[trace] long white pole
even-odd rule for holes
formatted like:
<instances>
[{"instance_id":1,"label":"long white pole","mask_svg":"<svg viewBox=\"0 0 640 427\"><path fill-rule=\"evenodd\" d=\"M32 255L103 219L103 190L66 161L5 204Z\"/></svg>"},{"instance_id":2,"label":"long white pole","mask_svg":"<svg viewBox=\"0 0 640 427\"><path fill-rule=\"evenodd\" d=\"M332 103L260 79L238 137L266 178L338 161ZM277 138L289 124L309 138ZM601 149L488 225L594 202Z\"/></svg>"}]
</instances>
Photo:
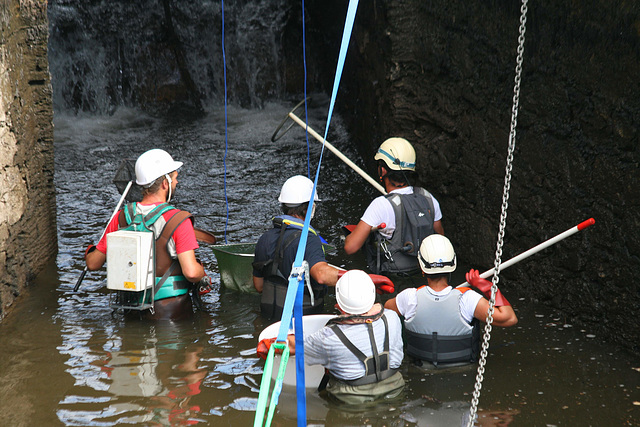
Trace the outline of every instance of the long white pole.
<instances>
[{"instance_id":1,"label":"long white pole","mask_svg":"<svg viewBox=\"0 0 640 427\"><path fill-rule=\"evenodd\" d=\"M595 222L594 218L591 218L573 227L522 253L500 264L501 270L505 269L554 244L594 224ZM495 267L486 271L479 276L482 278L487 278L493 275L495 271ZM465 282L457 286L458 287L468 286L469 285L465 280Z\"/></svg>"},{"instance_id":2,"label":"long white pole","mask_svg":"<svg viewBox=\"0 0 640 427\"><path fill-rule=\"evenodd\" d=\"M119 210L127 194L133 183L133 180L128 182L128 183L116 207L110 217L104 229L98 242L100 241L105 234L109 224L113 218ZM77 292L88 270L86 266L85 267L74 287L74 292Z\"/></svg>"},{"instance_id":3,"label":"long white pole","mask_svg":"<svg viewBox=\"0 0 640 427\"><path fill-rule=\"evenodd\" d=\"M366 180L385 196L387 193L384 187L383 187L370 176L327 141L309 126L291 111L288 116L303 128L306 128L310 134L320 142L325 144L325 146L362 177Z\"/></svg>"}]
</instances>

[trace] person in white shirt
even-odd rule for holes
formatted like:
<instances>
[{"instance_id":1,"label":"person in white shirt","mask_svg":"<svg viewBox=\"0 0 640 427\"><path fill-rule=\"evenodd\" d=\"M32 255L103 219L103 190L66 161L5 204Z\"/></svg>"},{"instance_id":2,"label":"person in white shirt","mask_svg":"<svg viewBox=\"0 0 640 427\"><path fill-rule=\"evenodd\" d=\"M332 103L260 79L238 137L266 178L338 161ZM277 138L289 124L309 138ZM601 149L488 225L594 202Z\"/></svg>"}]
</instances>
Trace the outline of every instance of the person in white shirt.
<instances>
[{"instance_id":1,"label":"person in white shirt","mask_svg":"<svg viewBox=\"0 0 640 427\"><path fill-rule=\"evenodd\" d=\"M420 247L419 256L420 265L427 278L427 285L417 288L408 288L385 303L385 308L392 310L404 317L406 348L406 354L416 360L427 361L437 365L441 363L468 363L477 361L479 349L479 322L486 319L490 301L467 287L453 288L448 284L451 274L456 268L456 255L449 239L436 233L424 239ZM518 320L513 308L498 289L496 296L492 325L506 327L515 325ZM482 292L486 298L490 298L492 283L479 277L479 271L472 269L466 274L467 282Z\"/></svg>"},{"instance_id":2,"label":"person in white shirt","mask_svg":"<svg viewBox=\"0 0 640 427\"><path fill-rule=\"evenodd\" d=\"M411 274L419 272L417 254L420 243L426 236L435 233L443 235L442 214L438 201L425 189L409 185L415 174L416 157L414 148L406 139L394 137L386 140L379 148L374 158L378 161L378 174L388 194L374 199L364 213L357 225L348 229L352 232L346 237L344 248L347 254L352 254L364 247L367 258L368 267L376 274L394 273Z\"/></svg>"},{"instance_id":3,"label":"person in white shirt","mask_svg":"<svg viewBox=\"0 0 640 427\"><path fill-rule=\"evenodd\" d=\"M355 404L396 397L400 394L405 384L399 369L403 359L402 325L398 316L394 311L384 309L381 304L375 302L377 289L368 274L360 270L349 270L336 283L336 298L342 315L330 320L327 325L315 333L306 337L304 341L305 364L319 364L325 367L329 373L323 382L329 395L344 403ZM290 352L295 353L295 339L293 335L288 336Z\"/></svg>"}]
</instances>

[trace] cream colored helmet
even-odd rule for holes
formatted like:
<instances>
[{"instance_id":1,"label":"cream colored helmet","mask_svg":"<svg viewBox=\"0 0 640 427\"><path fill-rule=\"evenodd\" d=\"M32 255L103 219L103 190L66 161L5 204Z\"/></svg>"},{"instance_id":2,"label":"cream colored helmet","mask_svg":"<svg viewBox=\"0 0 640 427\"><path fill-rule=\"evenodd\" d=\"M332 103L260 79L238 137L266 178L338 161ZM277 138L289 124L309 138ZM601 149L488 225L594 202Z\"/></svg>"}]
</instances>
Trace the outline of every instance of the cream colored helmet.
<instances>
[{"instance_id":1,"label":"cream colored helmet","mask_svg":"<svg viewBox=\"0 0 640 427\"><path fill-rule=\"evenodd\" d=\"M383 160L390 170L404 170L415 171L416 156L415 151L411 144L406 139L397 137L393 137L388 139L381 144L374 158L376 160Z\"/></svg>"},{"instance_id":2,"label":"cream colored helmet","mask_svg":"<svg viewBox=\"0 0 640 427\"><path fill-rule=\"evenodd\" d=\"M174 161L170 154L161 149L152 149L142 154L137 160L135 165L136 183L142 186L147 186L153 183L156 179L172 172L181 167L184 163Z\"/></svg>"},{"instance_id":3,"label":"cream colored helmet","mask_svg":"<svg viewBox=\"0 0 640 427\"><path fill-rule=\"evenodd\" d=\"M376 291L374 283L368 274L361 270L349 270L336 282L336 299L339 306L345 313L357 315L366 313L374 306L376 295Z\"/></svg>"},{"instance_id":4,"label":"cream colored helmet","mask_svg":"<svg viewBox=\"0 0 640 427\"><path fill-rule=\"evenodd\" d=\"M428 275L432 274L449 273L455 271L456 267L456 255L452 245L448 238L439 234L432 234L424 239L421 244L418 258L422 271Z\"/></svg>"}]
</instances>

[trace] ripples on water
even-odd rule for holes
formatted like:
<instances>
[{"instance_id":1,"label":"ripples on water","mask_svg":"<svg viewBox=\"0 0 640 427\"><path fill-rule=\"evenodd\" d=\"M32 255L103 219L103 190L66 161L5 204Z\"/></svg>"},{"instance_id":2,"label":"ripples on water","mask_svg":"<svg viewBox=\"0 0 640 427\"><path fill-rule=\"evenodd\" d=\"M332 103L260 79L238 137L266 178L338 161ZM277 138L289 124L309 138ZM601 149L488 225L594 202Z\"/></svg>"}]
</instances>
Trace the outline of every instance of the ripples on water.
<instances>
[{"instance_id":1,"label":"ripples on water","mask_svg":"<svg viewBox=\"0 0 640 427\"><path fill-rule=\"evenodd\" d=\"M121 158L135 158L146 149L161 147L186 164L180 171L176 205L195 214L198 226L211 230L222 240L226 221L223 157L225 153L223 111L213 111L205 119L176 123L149 118L137 111L123 109L111 117L56 117L55 137L59 251L56 265L43 275L0 329L0 404L4 425L75 425L108 426L116 424L163 425L250 425L253 421L263 364L255 355L256 337L267 324L258 316L259 296L243 295L221 288L215 256L204 247L198 252L216 282L216 289L205 297L205 311L196 313L193 321L175 324L124 320L109 309L104 272L88 273L78 294L71 291L81 271L83 249L98 238L120 196L111 182ZM494 329L480 404L480 423L486 425L638 425L639 374L639 364L628 355L602 345L598 339L524 299L513 299L521 322L511 330ZM284 180L294 174L306 174L306 145L302 129L296 128L275 144L269 138L289 107L273 104L261 111L231 110L229 114L229 144L226 161L229 210L228 242L254 242L265 229L271 216L278 213L277 196ZM474 367L442 372L425 371L405 363L402 369L409 386L398 400L370 407L350 409L334 405L314 395L308 399L309 424L321 425L459 426L468 407L475 377ZM326 153L319 184L320 204L314 223L327 240L339 247L339 226L355 221L376 192L330 153ZM296 413L294 391L284 389L273 424L294 425ZM347 137L337 117L328 138L350 158L358 158L353 149L346 149ZM343 257L334 252L328 259L334 264L363 268L363 260L359 256ZM312 165L317 163L320 145L311 139ZM318 119L310 123L321 134L325 123ZM314 111L311 117L324 118L325 111Z\"/></svg>"}]
</instances>

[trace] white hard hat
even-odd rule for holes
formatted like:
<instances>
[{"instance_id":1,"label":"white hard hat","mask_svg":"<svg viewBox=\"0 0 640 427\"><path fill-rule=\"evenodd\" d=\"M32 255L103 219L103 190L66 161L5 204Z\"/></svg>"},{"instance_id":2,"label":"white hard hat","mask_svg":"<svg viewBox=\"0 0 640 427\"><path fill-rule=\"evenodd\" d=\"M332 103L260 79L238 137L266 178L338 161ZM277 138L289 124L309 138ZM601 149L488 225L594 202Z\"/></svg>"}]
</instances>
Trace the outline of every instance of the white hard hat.
<instances>
[{"instance_id":1,"label":"white hard hat","mask_svg":"<svg viewBox=\"0 0 640 427\"><path fill-rule=\"evenodd\" d=\"M297 205L308 202L310 201L313 188L313 181L304 176L298 175L291 177L283 184L279 198L279 202L289 205ZM316 192L314 197L314 201L320 201Z\"/></svg>"},{"instance_id":2,"label":"white hard hat","mask_svg":"<svg viewBox=\"0 0 640 427\"><path fill-rule=\"evenodd\" d=\"M414 171L415 169L416 156L415 151L411 144L406 139L397 137L393 137L388 139L381 144L374 158L376 160L383 160L390 170L407 170Z\"/></svg>"},{"instance_id":3,"label":"white hard hat","mask_svg":"<svg viewBox=\"0 0 640 427\"><path fill-rule=\"evenodd\" d=\"M455 271L456 267L456 255L453 246L447 237L439 234L432 234L424 239L421 244L418 258L422 271L426 274L432 274L449 273Z\"/></svg>"},{"instance_id":4,"label":"white hard hat","mask_svg":"<svg viewBox=\"0 0 640 427\"><path fill-rule=\"evenodd\" d=\"M174 161L170 154L161 149L152 149L140 155L140 156L137 160L135 166L136 182L138 185L145 186L152 183L158 178L174 171L181 167L184 163Z\"/></svg>"},{"instance_id":5,"label":"white hard hat","mask_svg":"<svg viewBox=\"0 0 640 427\"><path fill-rule=\"evenodd\" d=\"M338 305L345 313L358 315L366 313L372 308L375 302L376 294L375 286L372 280L368 274L361 270L349 270L337 281L336 288L336 297Z\"/></svg>"}]
</instances>

